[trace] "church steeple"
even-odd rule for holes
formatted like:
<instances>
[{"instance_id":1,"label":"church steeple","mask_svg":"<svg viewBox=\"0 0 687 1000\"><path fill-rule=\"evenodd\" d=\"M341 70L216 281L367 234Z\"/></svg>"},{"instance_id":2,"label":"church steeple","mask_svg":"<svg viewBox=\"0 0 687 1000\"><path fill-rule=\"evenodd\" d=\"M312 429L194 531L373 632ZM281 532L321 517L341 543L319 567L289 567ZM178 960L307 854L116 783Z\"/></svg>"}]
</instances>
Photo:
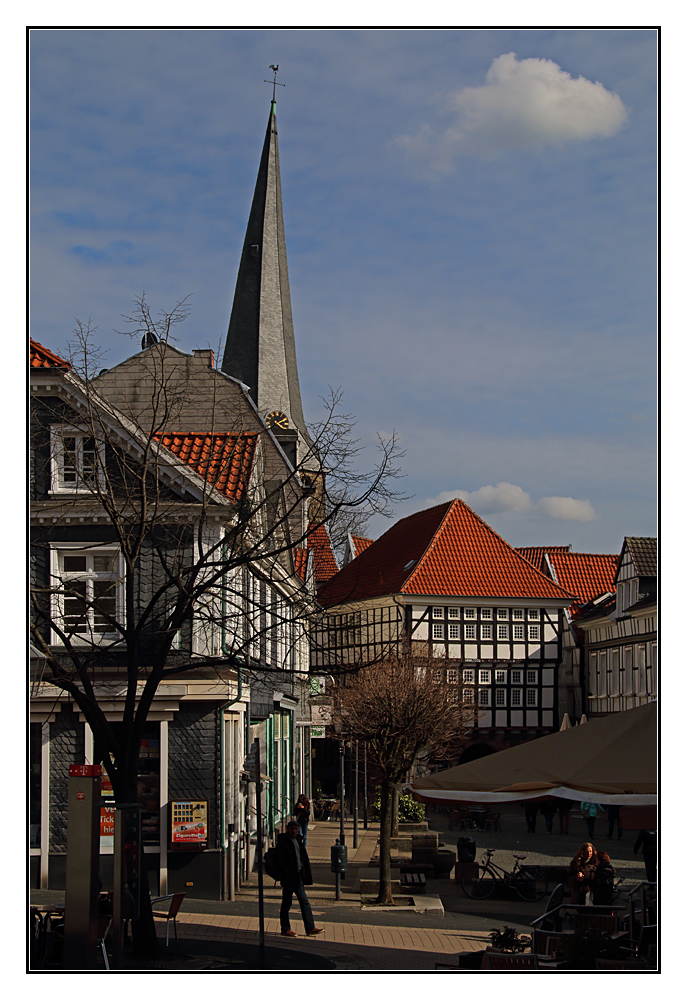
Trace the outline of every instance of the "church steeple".
<instances>
[{"instance_id":1,"label":"church steeple","mask_svg":"<svg viewBox=\"0 0 687 1000\"><path fill-rule=\"evenodd\" d=\"M254 401L264 416L276 410L287 417L289 429L297 430L303 443L310 441L303 416L298 376L288 274L282 203L276 112L276 102L273 96L256 184L240 262L222 367L223 371L246 384ZM277 437L281 428L276 427Z\"/></svg>"}]
</instances>

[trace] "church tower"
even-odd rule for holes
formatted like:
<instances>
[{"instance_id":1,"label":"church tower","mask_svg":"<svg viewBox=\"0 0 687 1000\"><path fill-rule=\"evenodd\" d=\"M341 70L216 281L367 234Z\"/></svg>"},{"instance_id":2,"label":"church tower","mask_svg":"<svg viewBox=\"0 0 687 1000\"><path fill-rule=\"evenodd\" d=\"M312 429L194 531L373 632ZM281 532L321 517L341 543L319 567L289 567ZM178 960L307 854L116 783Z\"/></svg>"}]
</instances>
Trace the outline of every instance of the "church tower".
<instances>
[{"instance_id":1,"label":"church tower","mask_svg":"<svg viewBox=\"0 0 687 1000\"><path fill-rule=\"evenodd\" d=\"M276 102L273 95L261 159L240 262L221 371L247 384L252 398L294 466L312 449L303 414L298 376L288 273L282 202L276 111Z\"/></svg>"}]
</instances>

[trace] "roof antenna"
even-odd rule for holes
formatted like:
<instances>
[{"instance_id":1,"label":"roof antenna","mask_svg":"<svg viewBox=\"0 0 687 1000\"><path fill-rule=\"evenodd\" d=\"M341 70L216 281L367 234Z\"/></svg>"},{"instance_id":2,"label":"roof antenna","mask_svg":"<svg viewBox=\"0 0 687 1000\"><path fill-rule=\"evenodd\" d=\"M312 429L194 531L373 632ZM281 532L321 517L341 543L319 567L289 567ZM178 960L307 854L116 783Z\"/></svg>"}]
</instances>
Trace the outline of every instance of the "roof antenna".
<instances>
[{"instance_id":1,"label":"roof antenna","mask_svg":"<svg viewBox=\"0 0 687 1000\"><path fill-rule=\"evenodd\" d=\"M279 83L276 79L277 73L279 69L279 64L275 65L270 65L269 69L273 71L274 75L273 81L265 80L263 81L268 83L272 82L273 86L272 109L276 104L276 85L285 86L283 83Z\"/></svg>"}]
</instances>

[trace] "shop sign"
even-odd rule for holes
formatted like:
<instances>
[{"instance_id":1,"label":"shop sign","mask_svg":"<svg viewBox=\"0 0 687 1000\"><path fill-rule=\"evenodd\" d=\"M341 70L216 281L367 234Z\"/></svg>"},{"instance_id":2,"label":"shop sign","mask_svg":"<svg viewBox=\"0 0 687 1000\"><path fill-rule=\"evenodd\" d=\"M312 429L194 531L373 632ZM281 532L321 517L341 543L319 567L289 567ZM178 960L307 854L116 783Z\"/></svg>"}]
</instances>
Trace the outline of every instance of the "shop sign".
<instances>
[{"instance_id":1,"label":"shop sign","mask_svg":"<svg viewBox=\"0 0 687 1000\"><path fill-rule=\"evenodd\" d=\"M171 844L179 847L187 846L192 847L205 846L208 839L207 800L193 800L189 801L171 801Z\"/></svg>"}]
</instances>

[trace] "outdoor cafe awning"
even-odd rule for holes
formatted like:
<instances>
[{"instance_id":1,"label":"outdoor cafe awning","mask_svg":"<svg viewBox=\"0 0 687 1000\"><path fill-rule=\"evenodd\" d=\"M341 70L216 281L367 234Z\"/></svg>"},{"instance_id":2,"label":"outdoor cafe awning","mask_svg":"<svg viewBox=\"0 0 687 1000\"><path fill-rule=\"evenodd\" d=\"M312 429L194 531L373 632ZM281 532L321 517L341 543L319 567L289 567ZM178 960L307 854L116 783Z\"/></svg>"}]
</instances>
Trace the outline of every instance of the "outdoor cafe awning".
<instances>
[{"instance_id":1,"label":"outdoor cafe awning","mask_svg":"<svg viewBox=\"0 0 687 1000\"><path fill-rule=\"evenodd\" d=\"M633 806L657 805L657 712L656 701L646 705L591 721L464 764L417 779L405 787L417 800L428 803L482 802L487 803L514 801L551 796L574 800Z\"/></svg>"}]
</instances>

